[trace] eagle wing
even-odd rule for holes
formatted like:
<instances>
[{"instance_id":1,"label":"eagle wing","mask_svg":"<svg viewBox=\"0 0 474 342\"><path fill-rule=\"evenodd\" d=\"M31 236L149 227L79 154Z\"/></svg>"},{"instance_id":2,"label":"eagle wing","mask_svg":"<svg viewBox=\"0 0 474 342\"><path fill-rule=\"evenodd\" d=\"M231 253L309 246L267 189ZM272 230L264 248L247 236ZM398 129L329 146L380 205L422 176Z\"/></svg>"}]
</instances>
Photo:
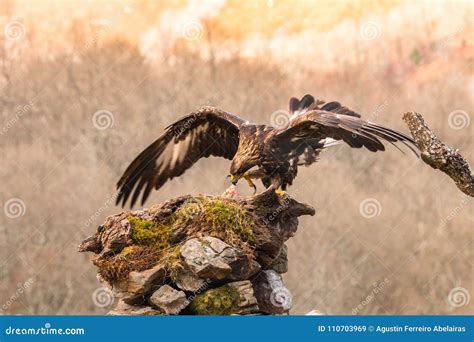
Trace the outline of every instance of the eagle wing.
<instances>
[{"instance_id":1,"label":"eagle wing","mask_svg":"<svg viewBox=\"0 0 474 342\"><path fill-rule=\"evenodd\" d=\"M327 102L323 100L315 99L311 94L305 94L300 101L294 97L290 98L289 105L289 113L291 118L301 115L311 110L320 110L327 111L335 113L348 115L357 117L361 117L359 114L342 105L336 101Z\"/></svg>"},{"instance_id":2,"label":"eagle wing","mask_svg":"<svg viewBox=\"0 0 474 342\"><path fill-rule=\"evenodd\" d=\"M128 167L117 184L118 192L116 203L124 206L133 191L131 206L132 208L143 189L141 204L145 202L153 188L158 189L167 181L182 174L201 158L212 156L224 157L231 160L237 151L239 140L239 128L245 121L235 115L223 111L213 107L206 106L176 121L165 129L165 133L142 152L135 159Z\"/></svg>"},{"instance_id":3,"label":"eagle wing","mask_svg":"<svg viewBox=\"0 0 474 342\"><path fill-rule=\"evenodd\" d=\"M273 146L280 153L285 153L288 157L292 158L296 157L305 152L309 142L330 138L343 141L354 148L359 148L364 147L373 152L380 151L384 151L385 147L382 141L387 141L399 149L394 142L400 142L418 155L416 144L412 138L402 133L370 122L360 118L357 114L339 105L335 107L336 111L320 110L310 110L293 118L288 124L276 130L272 140Z\"/></svg>"}]
</instances>

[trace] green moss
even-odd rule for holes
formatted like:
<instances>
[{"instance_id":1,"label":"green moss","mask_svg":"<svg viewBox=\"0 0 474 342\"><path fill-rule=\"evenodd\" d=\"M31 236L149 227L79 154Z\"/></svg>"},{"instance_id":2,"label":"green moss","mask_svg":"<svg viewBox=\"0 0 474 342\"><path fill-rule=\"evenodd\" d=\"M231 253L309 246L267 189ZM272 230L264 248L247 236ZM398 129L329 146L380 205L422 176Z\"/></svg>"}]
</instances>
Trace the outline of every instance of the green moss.
<instances>
[{"instance_id":1,"label":"green moss","mask_svg":"<svg viewBox=\"0 0 474 342\"><path fill-rule=\"evenodd\" d=\"M169 241L172 229L172 227L168 224L163 223L159 224L152 221L141 219L136 217L130 216L128 219L131 225L131 237L133 241L137 244L141 246L148 246L160 250L170 247Z\"/></svg>"},{"instance_id":2,"label":"green moss","mask_svg":"<svg viewBox=\"0 0 474 342\"><path fill-rule=\"evenodd\" d=\"M212 230L224 233L229 232L235 233L244 242L254 242L255 238L253 232L254 221L245 208L233 201L228 200L204 197L197 197L192 200L186 202L176 211L174 219L177 224L187 223L191 220L201 221L205 224Z\"/></svg>"},{"instance_id":3,"label":"green moss","mask_svg":"<svg viewBox=\"0 0 474 342\"><path fill-rule=\"evenodd\" d=\"M214 236L243 251L252 257L252 244L255 240L253 232L254 222L251 215L240 205L234 201L225 199L204 197L196 197L190 199L183 204L172 214L157 222L133 216L128 217L131 227L131 238L134 245L123 248L120 252L102 257L94 262L99 268L99 272L102 277L111 281L125 278L130 271L142 271L158 264L164 265L172 279L183 266L180 250L181 245L189 238L204 235ZM179 232L173 238L173 244L171 238L173 232ZM225 306L226 298L220 303Z\"/></svg>"},{"instance_id":4,"label":"green moss","mask_svg":"<svg viewBox=\"0 0 474 342\"><path fill-rule=\"evenodd\" d=\"M176 280L177 275L179 270L183 268L183 260L180 252L181 244L174 246L163 252L162 256L159 262L164 265L166 270L170 276L173 281Z\"/></svg>"},{"instance_id":5,"label":"green moss","mask_svg":"<svg viewBox=\"0 0 474 342\"><path fill-rule=\"evenodd\" d=\"M120 256L125 257L134 253L136 249L136 246L128 246L124 248L123 248L121 252L119 254Z\"/></svg>"},{"instance_id":6,"label":"green moss","mask_svg":"<svg viewBox=\"0 0 474 342\"><path fill-rule=\"evenodd\" d=\"M202 203L203 197L194 197L196 198L191 198L187 200L177 209L172 218L174 225L179 226L185 225L189 223L195 219L195 218L199 218L202 212Z\"/></svg>"},{"instance_id":7,"label":"green moss","mask_svg":"<svg viewBox=\"0 0 474 342\"><path fill-rule=\"evenodd\" d=\"M210 224L213 229L229 230L233 230L243 241L250 242L254 241L253 228L254 222L249 216L246 210L240 205L234 202L217 199L215 200L207 201L203 209L203 215L205 220Z\"/></svg>"},{"instance_id":8,"label":"green moss","mask_svg":"<svg viewBox=\"0 0 474 342\"><path fill-rule=\"evenodd\" d=\"M218 288L209 290L204 293L197 295L190 304L190 309L197 314L202 315L230 315L238 312L239 295L237 291L233 286L225 285Z\"/></svg>"}]
</instances>

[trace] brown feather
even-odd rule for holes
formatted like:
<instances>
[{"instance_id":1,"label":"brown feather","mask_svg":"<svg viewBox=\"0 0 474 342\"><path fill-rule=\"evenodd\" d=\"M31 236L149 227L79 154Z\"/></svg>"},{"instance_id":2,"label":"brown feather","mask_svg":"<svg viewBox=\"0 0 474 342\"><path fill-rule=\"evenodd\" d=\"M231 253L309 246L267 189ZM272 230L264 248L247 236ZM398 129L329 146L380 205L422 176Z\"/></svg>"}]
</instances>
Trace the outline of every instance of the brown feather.
<instances>
[{"instance_id":1,"label":"brown feather","mask_svg":"<svg viewBox=\"0 0 474 342\"><path fill-rule=\"evenodd\" d=\"M144 203L153 188L158 189L167 181L182 174L201 158L212 156L224 157L231 160L237 151L239 140L239 128L245 122L236 116L213 107L205 107L184 117L167 127L164 134L148 147L130 164L117 184L119 192L116 202L124 205L132 194L131 203L132 208L142 192L141 202Z\"/></svg>"},{"instance_id":2,"label":"brown feather","mask_svg":"<svg viewBox=\"0 0 474 342\"><path fill-rule=\"evenodd\" d=\"M387 141L392 144L395 142L400 142L407 146L416 154L416 145L414 141L406 135L384 127L370 123L354 115L338 114L320 110L313 110L297 117L285 126L275 131L275 142L281 146L286 145L287 149L299 144L308 139L323 139L328 137L338 140L342 140L352 147L359 148L363 146L372 151L383 151L386 149L380 139ZM337 110L341 107L334 103L326 105L328 109Z\"/></svg>"}]
</instances>

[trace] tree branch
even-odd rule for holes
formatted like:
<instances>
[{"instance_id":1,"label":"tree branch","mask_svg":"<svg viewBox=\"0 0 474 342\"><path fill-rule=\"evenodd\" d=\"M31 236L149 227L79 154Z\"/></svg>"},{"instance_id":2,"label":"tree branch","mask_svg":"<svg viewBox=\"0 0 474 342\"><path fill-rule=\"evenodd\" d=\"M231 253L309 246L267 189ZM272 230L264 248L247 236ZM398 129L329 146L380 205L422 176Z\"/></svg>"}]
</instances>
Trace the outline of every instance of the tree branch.
<instances>
[{"instance_id":1,"label":"tree branch","mask_svg":"<svg viewBox=\"0 0 474 342\"><path fill-rule=\"evenodd\" d=\"M438 169L445 173L452 178L460 190L469 196L474 197L474 175L467 161L459 154L458 150L448 146L435 135L426 124L421 114L414 112L408 112L404 114L403 119L407 125L417 145L421 152L421 156L422 160L433 168Z\"/></svg>"}]
</instances>

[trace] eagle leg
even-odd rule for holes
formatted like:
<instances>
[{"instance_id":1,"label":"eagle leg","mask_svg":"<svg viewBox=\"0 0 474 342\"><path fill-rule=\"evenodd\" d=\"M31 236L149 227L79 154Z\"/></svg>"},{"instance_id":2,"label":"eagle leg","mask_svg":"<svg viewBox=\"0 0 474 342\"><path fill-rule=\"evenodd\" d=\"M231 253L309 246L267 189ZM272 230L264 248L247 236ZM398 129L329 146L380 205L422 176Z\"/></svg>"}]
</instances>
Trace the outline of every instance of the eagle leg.
<instances>
[{"instance_id":1,"label":"eagle leg","mask_svg":"<svg viewBox=\"0 0 474 342\"><path fill-rule=\"evenodd\" d=\"M254 193L253 193L254 195L257 191L256 185L253 182L250 174L248 173L244 173L242 177L247 181L248 185L254 189Z\"/></svg>"}]
</instances>

